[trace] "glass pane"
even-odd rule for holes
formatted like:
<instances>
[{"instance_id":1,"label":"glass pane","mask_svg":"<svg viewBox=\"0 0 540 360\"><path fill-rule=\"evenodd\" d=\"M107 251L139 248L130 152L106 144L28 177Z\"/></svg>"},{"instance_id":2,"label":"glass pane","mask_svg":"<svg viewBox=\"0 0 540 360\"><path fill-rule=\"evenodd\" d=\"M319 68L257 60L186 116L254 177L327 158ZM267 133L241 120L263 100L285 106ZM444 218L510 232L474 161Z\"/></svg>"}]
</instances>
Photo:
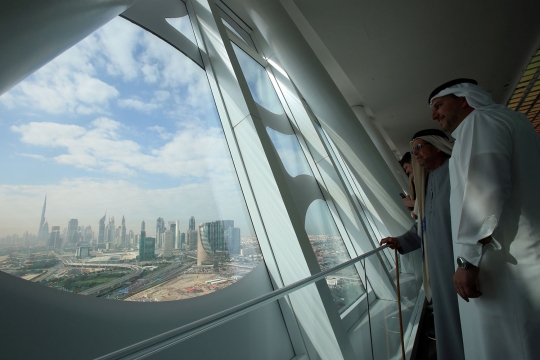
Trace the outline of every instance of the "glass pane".
<instances>
[{"instance_id":1,"label":"glass pane","mask_svg":"<svg viewBox=\"0 0 540 360\"><path fill-rule=\"evenodd\" d=\"M186 14L185 16L177 18L166 18L166 21L177 30L185 36L196 45L196 41L191 23L189 18Z\"/></svg>"},{"instance_id":2,"label":"glass pane","mask_svg":"<svg viewBox=\"0 0 540 360\"><path fill-rule=\"evenodd\" d=\"M223 24L231 31L240 38L243 42L247 44L246 40L239 34L237 30L232 27L228 22L223 19L222 20Z\"/></svg>"},{"instance_id":3,"label":"glass pane","mask_svg":"<svg viewBox=\"0 0 540 360\"><path fill-rule=\"evenodd\" d=\"M276 93L264 68L236 45L232 43L234 50L246 79L247 82L252 95L255 101L266 109L276 114L282 114L284 111Z\"/></svg>"},{"instance_id":4,"label":"glass pane","mask_svg":"<svg viewBox=\"0 0 540 360\"><path fill-rule=\"evenodd\" d=\"M55 59L0 98L0 138L4 147L0 165L5 171L0 188L1 216L4 220L0 226L0 270L59 289L96 296L141 301L168 301L209 294L237 281L262 261L258 243L247 212L204 70L165 42L122 18L116 18Z\"/></svg>"},{"instance_id":5,"label":"glass pane","mask_svg":"<svg viewBox=\"0 0 540 360\"><path fill-rule=\"evenodd\" d=\"M295 177L302 174L309 175L313 175L302 150L295 135L286 135L267 127L267 132L286 170L290 176Z\"/></svg>"},{"instance_id":6,"label":"glass pane","mask_svg":"<svg viewBox=\"0 0 540 360\"><path fill-rule=\"evenodd\" d=\"M316 200L310 204L306 214L305 225L311 245L314 251L320 266L323 271L336 266L350 259L350 257L331 215L326 202L322 200ZM334 273L326 278L335 303L338 307L340 312L342 312L363 294L364 290L356 268L351 266Z\"/></svg>"},{"instance_id":7,"label":"glass pane","mask_svg":"<svg viewBox=\"0 0 540 360\"><path fill-rule=\"evenodd\" d=\"M270 125L279 120L266 118L263 113L263 121L267 125L267 131L284 167L289 175L294 178L300 175L309 175L296 181L289 182L294 199L300 209L305 209L305 225L308 236L318 261L322 269L327 269L350 259L349 255L326 202L320 199L324 198L310 168L305 155L287 117L282 115L283 122L279 124L280 128L289 126L285 131L292 135L284 134L273 129ZM271 83L263 67L242 50L233 44L237 56L254 98L258 103L274 113L283 114L283 108ZM337 307L341 313L364 293L362 285L355 267L351 266L327 278L327 282ZM274 99L265 106L261 101L261 94L268 95L263 99ZM318 199L309 204L308 210L303 207L307 198ZM294 187L301 186L301 191ZM270 104L274 108L269 108Z\"/></svg>"},{"instance_id":8,"label":"glass pane","mask_svg":"<svg viewBox=\"0 0 540 360\"><path fill-rule=\"evenodd\" d=\"M398 305L398 301L392 300L377 299L370 304L368 310L369 322L373 348L373 359L396 359L401 358L401 348L400 317ZM415 286L415 281L413 277L400 271L399 278L400 289L401 317L404 335L405 349L413 347L409 342L414 342L415 336L413 335L416 330L415 322L420 315L421 310L421 306L424 301L424 297L418 298L419 288ZM362 261L362 267L367 266L366 262L370 262L383 277L386 267L380 262L380 258L373 254L366 261ZM372 291L371 285L372 279L368 277L367 286L368 292ZM395 265L391 274L397 286L395 270ZM355 331L367 331L360 328ZM400 261L403 257L399 255ZM419 253L419 250L413 253Z\"/></svg>"},{"instance_id":9,"label":"glass pane","mask_svg":"<svg viewBox=\"0 0 540 360\"><path fill-rule=\"evenodd\" d=\"M174 15L182 15L182 16L171 18L166 18L166 21L177 30L185 36L196 45L196 41L191 23L188 14L186 6L182 1L178 1L175 5L178 7L179 13Z\"/></svg>"}]
</instances>

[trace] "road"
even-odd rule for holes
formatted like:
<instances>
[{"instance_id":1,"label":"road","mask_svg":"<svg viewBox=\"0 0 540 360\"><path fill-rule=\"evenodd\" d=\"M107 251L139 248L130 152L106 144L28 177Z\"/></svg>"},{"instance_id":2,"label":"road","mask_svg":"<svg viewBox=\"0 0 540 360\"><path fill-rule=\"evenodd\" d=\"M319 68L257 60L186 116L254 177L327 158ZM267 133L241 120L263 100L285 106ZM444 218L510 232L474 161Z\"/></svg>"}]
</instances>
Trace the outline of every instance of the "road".
<instances>
[{"instance_id":1,"label":"road","mask_svg":"<svg viewBox=\"0 0 540 360\"><path fill-rule=\"evenodd\" d=\"M65 261L64 264L66 266L81 267L104 267L123 268L127 268L132 270L132 272L124 276L109 282L94 287L78 293L84 295L88 295L108 289L112 288L113 289L118 285L141 275L144 269L140 266L127 264L119 264L97 263L76 263L69 261Z\"/></svg>"}]
</instances>

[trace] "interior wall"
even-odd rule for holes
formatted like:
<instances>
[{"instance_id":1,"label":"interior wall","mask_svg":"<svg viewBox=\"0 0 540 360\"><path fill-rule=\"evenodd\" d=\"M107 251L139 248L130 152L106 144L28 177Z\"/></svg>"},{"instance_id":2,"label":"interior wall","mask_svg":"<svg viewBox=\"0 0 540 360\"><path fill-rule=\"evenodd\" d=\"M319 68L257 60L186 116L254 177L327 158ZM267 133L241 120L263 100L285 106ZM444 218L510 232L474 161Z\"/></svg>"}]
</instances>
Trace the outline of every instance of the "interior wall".
<instances>
[{"instance_id":1,"label":"interior wall","mask_svg":"<svg viewBox=\"0 0 540 360\"><path fill-rule=\"evenodd\" d=\"M238 282L215 293L195 298L161 303L118 301L79 295L51 288L0 272L0 307L2 311L2 323L0 327L0 337L2 341L2 357L6 359L38 359L42 358L57 359L93 359L242 303L273 290L265 266L261 264ZM274 302L172 347L152 357L154 359L184 358L189 359L291 359L294 354L279 306Z\"/></svg>"},{"instance_id":2,"label":"interior wall","mask_svg":"<svg viewBox=\"0 0 540 360\"><path fill-rule=\"evenodd\" d=\"M103 0L99 1L91 0L68 1L56 0L49 1L29 0L3 2L0 14L0 67L0 95L8 90L41 67L128 8L136 0Z\"/></svg>"}]
</instances>

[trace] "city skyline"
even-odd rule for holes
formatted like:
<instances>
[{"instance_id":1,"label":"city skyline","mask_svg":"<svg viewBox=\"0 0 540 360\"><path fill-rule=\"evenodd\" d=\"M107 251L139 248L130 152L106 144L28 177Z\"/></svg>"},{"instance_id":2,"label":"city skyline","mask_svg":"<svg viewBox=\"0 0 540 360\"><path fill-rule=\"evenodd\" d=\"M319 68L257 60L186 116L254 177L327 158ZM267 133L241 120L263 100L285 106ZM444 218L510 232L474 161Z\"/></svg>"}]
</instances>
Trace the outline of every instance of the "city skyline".
<instances>
[{"instance_id":1,"label":"city skyline","mask_svg":"<svg viewBox=\"0 0 540 360\"><path fill-rule=\"evenodd\" d=\"M254 235L251 223L204 70L168 44L121 18L116 18L62 54L0 97L0 138L5 154L0 160L4 175L0 187L0 202L9 206L0 207L0 218L4 219L0 232L0 237L27 232L38 234L36 227L40 220L37 209L41 208L44 194L48 194L46 220L49 227L56 225L63 228L72 217L99 228L98 222L105 211L118 217L125 215L127 229L134 230L141 219L152 220L158 217L183 221L192 216L210 220L234 218L242 233ZM306 218L306 229L309 234L333 233L337 231L327 207L313 203ZM309 173L302 155L291 146L297 143L288 138L278 143L282 149L280 156L284 164L303 164L301 173ZM152 99L145 103L142 98Z\"/></svg>"},{"instance_id":2,"label":"city skyline","mask_svg":"<svg viewBox=\"0 0 540 360\"><path fill-rule=\"evenodd\" d=\"M64 226L70 218L78 218L79 222L96 226L106 210L119 218L125 214L127 229L136 229L136 222L161 216L167 219L183 219L192 215L201 218L215 219L233 217L246 234L253 232L204 70L184 55L160 39L124 19L116 18L56 58L0 97L0 137L4 153L0 161L4 174L0 188L0 202L10 205L0 208L0 217L5 220L0 228L0 237L28 232L37 234L40 217L35 208L41 208L44 194L48 194L47 224ZM183 28L182 33L189 33L189 20L185 18L172 25Z\"/></svg>"}]
</instances>

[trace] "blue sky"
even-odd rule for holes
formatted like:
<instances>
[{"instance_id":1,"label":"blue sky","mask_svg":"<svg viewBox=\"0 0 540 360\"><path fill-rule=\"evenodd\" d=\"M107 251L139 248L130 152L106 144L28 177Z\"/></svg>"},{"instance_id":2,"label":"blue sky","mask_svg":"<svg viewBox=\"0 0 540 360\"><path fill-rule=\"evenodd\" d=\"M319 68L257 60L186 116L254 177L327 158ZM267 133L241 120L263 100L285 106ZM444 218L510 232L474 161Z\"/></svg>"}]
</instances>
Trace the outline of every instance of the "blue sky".
<instances>
[{"instance_id":1,"label":"blue sky","mask_svg":"<svg viewBox=\"0 0 540 360\"><path fill-rule=\"evenodd\" d=\"M204 70L169 45L124 19L116 18L58 57L0 97L0 140L2 144L0 198L2 202L0 236L27 231L37 233L43 198L48 193L47 217L50 225L65 227L70 218L79 218L79 223L97 228L98 221L105 211L119 220L125 214L128 228L138 232L142 219L146 220L148 230L153 231L157 217L164 217L166 221L180 219L180 230L186 229L189 216L195 215L197 222L232 218L242 230L242 235L250 235L252 231ZM184 33L191 31L186 17L169 22Z\"/></svg>"}]
</instances>

